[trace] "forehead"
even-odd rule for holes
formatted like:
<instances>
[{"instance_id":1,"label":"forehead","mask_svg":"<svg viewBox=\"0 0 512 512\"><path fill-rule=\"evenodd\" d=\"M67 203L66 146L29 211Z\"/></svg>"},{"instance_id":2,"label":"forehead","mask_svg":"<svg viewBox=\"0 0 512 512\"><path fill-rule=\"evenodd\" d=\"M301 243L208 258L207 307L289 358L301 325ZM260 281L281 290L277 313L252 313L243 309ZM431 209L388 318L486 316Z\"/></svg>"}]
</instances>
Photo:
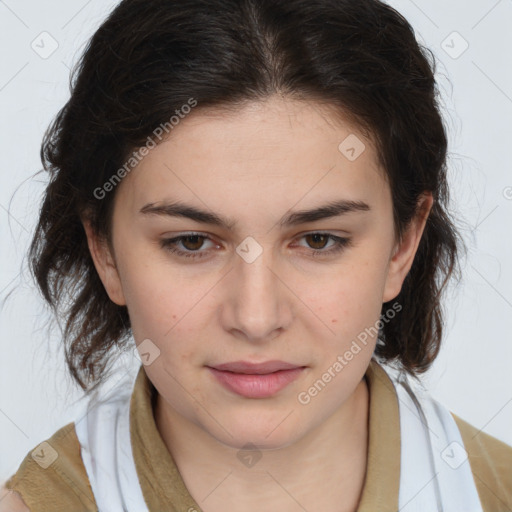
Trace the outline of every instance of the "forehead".
<instances>
[{"instance_id":1,"label":"forehead","mask_svg":"<svg viewBox=\"0 0 512 512\"><path fill-rule=\"evenodd\" d=\"M264 102L252 102L236 108L224 109L199 109L184 117L172 131L170 137L150 151L122 182L117 193L121 195L121 201L132 209L141 208L144 204L166 200L187 199L199 205L225 210L230 205L244 206L243 211L236 211L240 215L269 211L272 205L282 211L293 206L307 207L321 201L341 198L371 202L386 200L387 185L373 144L352 121L319 102L286 99L281 97L274 97Z\"/></svg>"}]
</instances>

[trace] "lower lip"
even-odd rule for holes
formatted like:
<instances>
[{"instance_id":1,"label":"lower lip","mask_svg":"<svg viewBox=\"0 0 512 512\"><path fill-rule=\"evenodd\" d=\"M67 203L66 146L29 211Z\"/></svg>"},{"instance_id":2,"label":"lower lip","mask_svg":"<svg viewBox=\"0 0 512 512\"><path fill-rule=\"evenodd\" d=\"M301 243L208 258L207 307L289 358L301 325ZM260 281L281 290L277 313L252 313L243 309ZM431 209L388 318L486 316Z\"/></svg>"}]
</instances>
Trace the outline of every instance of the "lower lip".
<instances>
[{"instance_id":1,"label":"lower lip","mask_svg":"<svg viewBox=\"0 0 512 512\"><path fill-rule=\"evenodd\" d=\"M304 367L279 371L268 374L259 375L257 374L245 374L222 371L209 367L208 368L211 372L223 386L235 393L248 398L264 398L272 396L284 388L298 377L304 369Z\"/></svg>"}]
</instances>

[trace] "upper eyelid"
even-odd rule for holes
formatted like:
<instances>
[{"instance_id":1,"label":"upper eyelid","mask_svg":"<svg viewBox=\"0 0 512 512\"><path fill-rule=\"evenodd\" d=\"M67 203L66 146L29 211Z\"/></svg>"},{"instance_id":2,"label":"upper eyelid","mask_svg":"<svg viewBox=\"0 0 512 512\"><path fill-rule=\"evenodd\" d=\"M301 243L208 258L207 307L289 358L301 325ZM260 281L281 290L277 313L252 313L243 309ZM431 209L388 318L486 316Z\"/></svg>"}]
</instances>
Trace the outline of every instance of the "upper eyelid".
<instances>
[{"instance_id":1,"label":"upper eyelid","mask_svg":"<svg viewBox=\"0 0 512 512\"><path fill-rule=\"evenodd\" d=\"M178 243L184 238L191 236L198 236L206 239L210 241L215 244L220 245L211 236L205 233L197 232L187 232L175 236L169 237L162 239L168 241L172 240ZM335 241L337 239L347 239L350 237L347 235L338 235L334 233L329 231L314 230L310 231L296 235L293 239L294 240L302 238L305 236L310 235L317 234L329 236ZM207 249L200 249L196 251L188 251L191 252L199 252Z\"/></svg>"},{"instance_id":2,"label":"upper eyelid","mask_svg":"<svg viewBox=\"0 0 512 512\"><path fill-rule=\"evenodd\" d=\"M214 237L213 237L207 233L203 233L199 231L186 231L175 236L163 237L166 239L171 240L179 238L185 238L188 236L199 236L203 238L207 238L210 240L214 240ZM318 230L307 231L303 233L298 234L293 238L296 238L308 235L323 235L342 236L335 233L331 231L325 230L325 231L316 229Z\"/></svg>"},{"instance_id":3,"label":"upper eyelid","mask_svg":"<svg viewBox=\"0 0 512 512\"><path fill-rule=\"evenodd\" d=\"M165 239L177 239L189 236L198 236L213 240L216 238L207 233L196 231L191 231L189 232L185 232L178 234L174 236L162 237ZM347 231L345 235L337 234L333 231L325 230L310 230L305 232L297 234L294 238L305 236L309 234L320 234L336 236L342 237L349 236Z\"/></svg>"}]
</instances>

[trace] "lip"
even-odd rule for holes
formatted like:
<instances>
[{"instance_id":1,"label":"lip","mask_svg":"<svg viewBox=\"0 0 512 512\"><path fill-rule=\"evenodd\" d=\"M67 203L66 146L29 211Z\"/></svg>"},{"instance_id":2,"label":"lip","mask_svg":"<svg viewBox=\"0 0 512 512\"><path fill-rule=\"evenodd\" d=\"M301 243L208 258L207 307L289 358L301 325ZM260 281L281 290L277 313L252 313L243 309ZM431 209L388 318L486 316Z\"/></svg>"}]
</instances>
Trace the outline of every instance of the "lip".
<instances>
[{"instance_id":1,"label":"lip","mask_svg":"<svg viewBox=\"0 0 512 512\"><path fill-rule=\"evenodd\" d=\"M264 398L269 397L279 392L300 376L305 368L304 366L299 366L281 361L269 361L257 364L242 361L222 364L214 367L207 367L219 383L229 390L239 395L249 398Z\"/></svg>"},{"instance_id":2,"label":"lip","mask_svg":"<svg viewBox=\"0 0 512 512\"><path fill-rule=\"evenodd\" d=\"M238 361L221 364L209 367L222 371L226 371L243 374L267 374L282 370L287 370L299 368L302 366L278 360L271 360L261 363L254 363L243 361Z\"/></svg>"}]
</instances>

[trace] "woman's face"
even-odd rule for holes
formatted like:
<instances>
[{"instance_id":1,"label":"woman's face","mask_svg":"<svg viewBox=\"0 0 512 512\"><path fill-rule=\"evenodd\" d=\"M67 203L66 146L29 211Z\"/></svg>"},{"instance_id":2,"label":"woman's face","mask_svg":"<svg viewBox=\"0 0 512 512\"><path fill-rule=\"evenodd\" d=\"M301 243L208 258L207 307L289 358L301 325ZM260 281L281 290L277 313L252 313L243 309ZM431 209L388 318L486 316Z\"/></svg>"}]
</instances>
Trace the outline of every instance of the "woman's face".
<instances>
[{"instance_id":1,"label":"woman's face","mask_svg":"<svg viewBox=\"0 0 512 512\"><path fill-rule=\"evenodd\" d=\"M234 113L194 111L174 128L170 138L150 151L117 188L113 218L113 259L87 230L98 271L113 302L127 305L134 335L148 374L168 411L197 426L227 446L242 447L249 441L260 447L282 447L302 438L343 406L362 379L374 350L382 303L396 297L413 258L423 227L423 222L399 245L395 244L390 190L377 163L375 148L355 127L336 118L318 104L273 97L264 103L252 103ZM277 360L299 368L268 375L279 366L259 370L267 375L243 375L212 370L220 365L241 361L254 364ZM345 208L324 208L350 201ZM400 306L388 316L400 315ZM176 215L176 204L185 211ZM172 245L168 240L184 236ZM202 217L188 213L203 211ZM254 373L252 368L236 371Z\"/></svg>"}]
</instances>

